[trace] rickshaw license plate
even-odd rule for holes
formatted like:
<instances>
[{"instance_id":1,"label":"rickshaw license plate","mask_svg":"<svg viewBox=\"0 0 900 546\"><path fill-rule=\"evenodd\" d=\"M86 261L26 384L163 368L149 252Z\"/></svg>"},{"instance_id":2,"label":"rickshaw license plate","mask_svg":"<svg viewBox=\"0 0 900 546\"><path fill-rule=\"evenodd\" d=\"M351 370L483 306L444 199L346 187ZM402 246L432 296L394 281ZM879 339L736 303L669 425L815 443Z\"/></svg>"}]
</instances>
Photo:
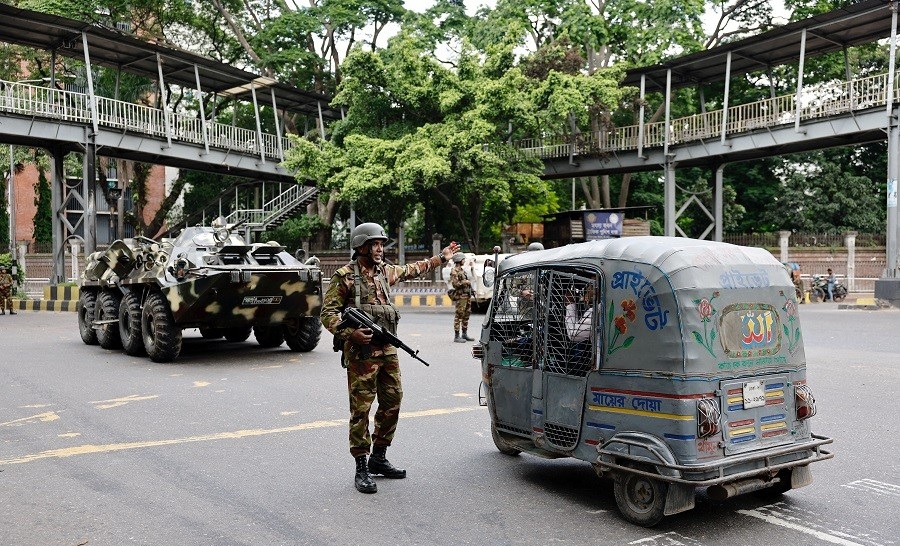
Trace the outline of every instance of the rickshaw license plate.
<instances>
[{"instance_id":1,"label":"rickshaw license plate","mask_svg":"<svg viewBox=\"0 0 900 546\"><path fill-rule=\"evenodd\" d=\"M744 383L743 388L744 409L748 409L765 405L765 394L763 381L753 381Z\"/></svg>"}]
</instances>

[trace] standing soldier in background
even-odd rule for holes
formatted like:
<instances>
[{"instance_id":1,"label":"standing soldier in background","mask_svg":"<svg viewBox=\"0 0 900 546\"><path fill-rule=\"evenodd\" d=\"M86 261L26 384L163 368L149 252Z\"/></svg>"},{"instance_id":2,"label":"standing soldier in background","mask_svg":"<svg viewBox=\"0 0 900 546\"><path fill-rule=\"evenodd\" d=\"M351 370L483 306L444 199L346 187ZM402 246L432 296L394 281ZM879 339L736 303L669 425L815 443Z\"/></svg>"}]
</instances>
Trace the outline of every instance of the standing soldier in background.
<instances>
[{"instance_id":1,"label":"standing soldier in background","mask_svg":"<svg viewBox=\"0 0 900 546\"><path fill-rule=\"evenodd\" d=\"M454 342L463 343L467 341L474 341L474 338L469 337L467 333L467 328L471 312L471 297L472 291L471 282L463 267L465 256L461 253L457 253L453 255L454 266L450 274L450 283L455 292Z\"/></svg>"},{"instance_id":2,"label":"standing soldier in background","mask_svg":"<svg viewBox=\"0 0 900 546\"><path fill-rule=\"evenodd\" d=\"M5 308L9 308L10 314L15 315L16 314L13 307L11 296L13 281L13 277L7 271L7 267L4 265L0 265L0 314L5 314Z\"/></svg>"},{"instance_id":3,"label":"standing soldier in background","mask_svg":"<svg viewBox=\"0 0 900 546\"><path fill-rule=\"evenodd\" d=\"M338 269L332 277L323 300L321 315L322 325L333 334L335 350L342 350L342 364L347 370L350 411L349 434L350 452L356 461L355 488L362 493L376 493L377 486L371 474L381 475L387 478L406 478L406 470L395 468L386 458L386 448L391 445L397 425L402 395L401 376L396 346L372 344L373 332L370 328L338 328L343 310L348 307L355 307L368 314L374 322L395 335L400 315L390 301L389 285L433 271L447 261L460 247L454 242L442 250L441 255L403 266L387 264L383 261L384 246L388 239L381 225L373 223L362 223L352 230L350 243L353 253L350 263ZM368 424L370 408L377 397L378 405L374 418L374 430L370 437Z\"/></svg>"}]
</instances>

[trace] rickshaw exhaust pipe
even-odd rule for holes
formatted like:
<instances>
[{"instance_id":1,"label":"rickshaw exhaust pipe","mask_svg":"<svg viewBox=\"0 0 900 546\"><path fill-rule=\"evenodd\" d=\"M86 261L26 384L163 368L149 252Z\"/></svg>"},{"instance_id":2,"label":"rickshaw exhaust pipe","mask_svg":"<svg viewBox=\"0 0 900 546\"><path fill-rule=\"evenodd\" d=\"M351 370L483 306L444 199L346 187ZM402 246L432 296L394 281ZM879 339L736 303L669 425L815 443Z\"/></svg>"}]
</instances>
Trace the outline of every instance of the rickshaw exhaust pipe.
<instances>
[{"instance_id":1,"label":"rickshaw exhaust pipe","mask_svg":"<svg viewBox=\"0 0 900 546\"><path fill-rule=\"evenodd\" d=\"M707 488L707 493L710 498L717 501L721 501L732 497L766 489L773 486L779 482L780 478L775 478L768 481L756 478L752 478L731 483L714 485Z\"/></svg>"}]
</instances>

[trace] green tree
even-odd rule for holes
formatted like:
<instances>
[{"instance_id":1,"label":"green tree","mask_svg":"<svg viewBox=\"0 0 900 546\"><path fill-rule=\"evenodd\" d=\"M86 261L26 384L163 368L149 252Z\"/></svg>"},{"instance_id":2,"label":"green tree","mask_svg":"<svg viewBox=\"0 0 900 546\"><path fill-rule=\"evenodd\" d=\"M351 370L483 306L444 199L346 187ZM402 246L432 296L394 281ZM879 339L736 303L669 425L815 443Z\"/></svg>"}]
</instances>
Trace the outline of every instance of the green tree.
<instances>
[{"instance_id":1,"label":"green tree","mask_svg":"<svg viewBox=\"0 0 900 546\"><path fill-rule=\"evenodd\" d=\"M36 210L34 218L34 236L35 242L39 245L50 245L52 242L52 236L53 214L51 202L51 190L50 183L46 175L46 170L43 161L35 160L38 171L38 179L35 185L35 194L34 203L36 206Z\"/></svg>"}]
</instances>

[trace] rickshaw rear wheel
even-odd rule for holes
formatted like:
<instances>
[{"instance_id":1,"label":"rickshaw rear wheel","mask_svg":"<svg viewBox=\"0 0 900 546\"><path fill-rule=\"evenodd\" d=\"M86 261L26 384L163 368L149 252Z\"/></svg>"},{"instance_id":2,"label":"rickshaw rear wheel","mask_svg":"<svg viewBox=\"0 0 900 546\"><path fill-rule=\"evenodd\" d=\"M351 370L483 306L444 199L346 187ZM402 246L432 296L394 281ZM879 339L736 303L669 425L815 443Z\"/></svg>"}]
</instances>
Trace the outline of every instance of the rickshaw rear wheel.
<instances>
[{"instance_id":1,"label":"rickshaw rear wheel","mask_svg":"<svg viewBox=\"0 0 900 546\"><path fill-rule=\"evenodd\" d=\"M630 522L645 527L653 527L663 519L668 486L666 482L641 475L633 474L626 472L618 472L615 477L614 490L616 503L623 517ZM639 470L652 470L642 466Z\"/></svg>"},{"instance_id":2,"label":"rickshaw rear wheel","mask_svg":"<svg viewBox=\"0 0 900 546\"><path fill-rule=\"evenodd\" d=\"M492 437L496 447L503 454L511 456L518 456L522 451L513 447L501 437L495 426L491 426L492 433Z\"/></svg>"}]
</instances>

